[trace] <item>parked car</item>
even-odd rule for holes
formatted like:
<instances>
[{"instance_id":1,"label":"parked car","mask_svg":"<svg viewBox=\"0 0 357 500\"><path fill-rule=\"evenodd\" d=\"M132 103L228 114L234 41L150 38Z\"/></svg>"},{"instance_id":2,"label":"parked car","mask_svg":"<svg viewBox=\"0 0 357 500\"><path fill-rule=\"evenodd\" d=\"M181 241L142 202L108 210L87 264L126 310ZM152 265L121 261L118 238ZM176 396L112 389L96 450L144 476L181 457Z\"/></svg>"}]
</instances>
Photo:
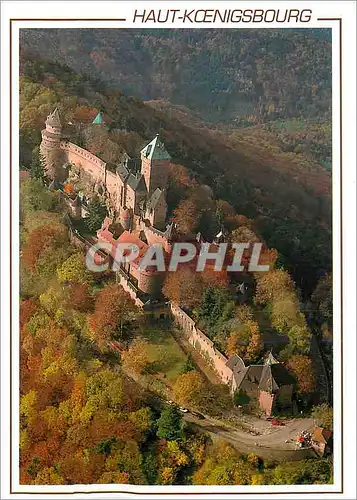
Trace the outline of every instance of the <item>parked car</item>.
<instances>
[{"instance_id":1,"label":"parked car","mask_svg":"<svg viewBox=\"0 0 357 500\"><path fill-rule=\"evenodd\" d=\"M274 417L271 421L271 424L275 426L284 426L285 424L277 419L275 418Z\"/></svg>"},{"instance_id":2,"label":"parked car","mask_svg":"<svg viewBox=\"0 0 357 500\"><path fill-rule=\"evenodd\" d=\"M183 407L179 407L179 410L184 413L190 412L189 411L189 410Z\"/></svg>"},{"instance_id":3,"label":"parked car","mask_svg":"<svg viewBox=\"0 0 357 500\"><path fill-rule=\"evenodd\" d=\"M192 413L191 411L192 415L201 420L205 419L204 415L202 415L202 414L198 412L192 411Z\"/></svg>"}]
</instances>

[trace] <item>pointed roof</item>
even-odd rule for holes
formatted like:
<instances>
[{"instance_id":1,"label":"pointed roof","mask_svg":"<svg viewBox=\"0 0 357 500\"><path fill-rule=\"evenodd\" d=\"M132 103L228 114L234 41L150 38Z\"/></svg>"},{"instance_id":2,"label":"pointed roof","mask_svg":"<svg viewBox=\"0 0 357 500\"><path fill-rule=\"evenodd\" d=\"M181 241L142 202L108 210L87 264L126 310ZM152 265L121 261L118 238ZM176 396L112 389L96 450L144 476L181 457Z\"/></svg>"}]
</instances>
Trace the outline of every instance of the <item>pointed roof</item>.
<instances>
[{"instance_id":1,"label":"pointed roof","mask_svg":"<svg viewBox=\"0 0 357 500\"><path fill-rule=\"evenodd\" d=\"M144 179L143 175L140 174L136 175L132 173L129 173L129 175L127 179L127 184L135 191L139 190L140 187L142 190L146 190Z\"/></svg>"},{"instance_id":2,"label":"pointed roof","mask_svg":"<svg viewBox=\"0 0 357 500\"><path fill-rule=\"evenodd\" d=\"M232 370L240 371L246 368L245 364L242 358L239 356L235 354L228 359L226 366Z\"/></svg>"},{"instance_id":3,"label":"pointed roof","mask_svg":"<svg viewBox=\"0 0 357 500\"><path fill-rule=\"evenodd\" d=\"M177 233L177 225L173 222L172 222L166 226L165 237L169 240L167 241L171 241L176 237Z\"/></svg>"},{"instance_id":4,"label":"pointed roof","mask_svg":"<svg viewBox=\"0 0 357 500\"><path fill-rule=\"evenodd\" d=\"M273 393L279 390L280 387L284 385L294 385L295 382L293 378L283 365L278 363L274 364L268 364L264 365L261 375L258 389L269 393Z\"/></svg>"},{"instance_id":5,"label":"pointed roof","mask_svg":"<svg viewBox=\"0 0 357 500\"><path fill-rule=\"evenodd\" d=\"M161 188L156 188L152 195L148 201L146 207L146 209L150 211L155 209L156 206L164 194L164 190L160 189Z\"/></svg>"},{"instance_id":6,"label":"pointed roof","mask_svg":"<svg viewBox=\"0 0 357 500\"><path fill-rule=\"evenodd\" d=\"M171 160L171 157L167 151L163 143L159 137L158 133L155 138L141 150L141 154L147 158L151 160Z\"/></svg>"},{"instance_id":7,"label":"pointed roof","mask_svg":"<svg viewBox=\"0 0 357 500\"><path fill-rule=\"evenodd\" d=\"M46 122L52 126L59 127L61 127L62 126L59 113L57 106L54 111L48 115Z\"/></svg>"},{"instance_id":8,"label":"pointed roof","mask_svg":"<svg viewBox=\"0 0 357 500\"><path fill-rule=\"evenodd\" d=\"M267 355L265 359L264 364L268 365L269 364L276 364L280 362L273 356L272 351L273 350L270 350Z\"/></svg>"},{"instance_id":9,"label":"pointed roof","mask_svg":"<svg viewBox=\"0 0 357 500\"><path fill-rule=\"evenodd\" d=\"M117 166L116 171L117 175L119 176L122 181L122 182L126 182L125 181L129 175L129 171L128 170L124 165L121 164Z\"/></svg>"},{"instance_id":10,"label":"pointed roof","mask_svg":"<svg viewBox=\"0 0 357 500\"><path fill-rule=\"evenodd\" d=\"M101 112L100 111L94 119L92 123L93 124L105 124L105 122L103 116Z\"/></svg>"}]
</instances>

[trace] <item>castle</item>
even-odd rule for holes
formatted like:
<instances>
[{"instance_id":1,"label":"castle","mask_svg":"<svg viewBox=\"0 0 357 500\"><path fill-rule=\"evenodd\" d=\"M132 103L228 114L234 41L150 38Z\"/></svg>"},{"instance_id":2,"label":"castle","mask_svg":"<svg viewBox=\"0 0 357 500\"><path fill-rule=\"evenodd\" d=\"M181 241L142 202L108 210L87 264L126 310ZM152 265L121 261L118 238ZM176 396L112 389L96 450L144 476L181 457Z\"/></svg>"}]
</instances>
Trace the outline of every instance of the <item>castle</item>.
<instances>
[{"instance_id":1,"label":"castle","mask_svg":"<svg viewBox=\"0 0 357 500\"><path fill-rule=\"evenodd\" d=\"M166 199L169 165L171 158L159 136L154 137L140 152L140 157L137 161L126 154L118 166L109 166L100 158L70 141L62 125L57 107L46 119L40 150L44 163L47 177L56 185L65 183L86 185L94 196L99 196L105 201L110 217L105 219L102 226L97 233L98 240L109 242L114 245L119 242L129 242L137 244L143 253L152 244L161 244L166 253L170 253L172 240L175 234L175 228L173 224L166 225L167 208ZM153 297L159 297L164 276L156 270L140 272L136 263L121 269L139 290ZM76 199L71 203L73 215L80 219L85 213L84 199L77 194ZM109 228L113 222L120 227L120 236L116 240ZM101 125L103 121L100 112L93 122L94 126Z\"/></svg>"},{"instance_id":2,"label":"castle","mask_svg":"<svg viewBox=\"0 0 357 500\"><path fill-rule=\"evenodd\" d=\"M165 229L167 207L165 193L168 180L168 168L171 158L164 145L158 135L140 151L140 157L141 168L138 172L132 168L138 162L132 161L127 154L121 164L117 165L115 171L109 169L107 164L97 156L69 141L68 137L63 131L59 113L57 108L46 118L46 127L42 132L41 152L45 160L47 175L56 182L63 182L69 177L68 165L75 165L79 170L79 175L95 186L95 191L99 192L100 188L105 192L110 209L117 214L119 220L124 229L133 230L139 226L141 220L148 220L150 225L160 230ZM93 123L100 124L99 114Z\"/></svg>"}]
</instances>

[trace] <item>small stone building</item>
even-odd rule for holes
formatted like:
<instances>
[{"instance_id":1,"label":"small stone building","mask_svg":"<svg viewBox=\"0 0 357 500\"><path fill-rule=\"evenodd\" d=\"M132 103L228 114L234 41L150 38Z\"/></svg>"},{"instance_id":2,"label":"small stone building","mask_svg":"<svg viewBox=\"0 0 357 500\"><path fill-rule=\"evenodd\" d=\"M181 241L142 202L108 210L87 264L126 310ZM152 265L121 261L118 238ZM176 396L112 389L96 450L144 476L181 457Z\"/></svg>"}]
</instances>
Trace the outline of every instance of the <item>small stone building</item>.
<instances>
[{"instance_id":1,"label":"small stone building","mask_svg":"<svg viewBox=\"0 0 357 500\"><path fill-rule=\"evenodd\" d=\"M283 365L280 363L269 353L263 364L246 366L243 360L239 356L235 355L228 360L227 365L232 371L231 390L232 396L237 392L241 392L247 395L249 399L254 401L258 404L259 408L265 412L266 416L271 416L275 411L290 408L292 405L292 399L294 388L294 379Z\"/></svg>"}]
</instances>

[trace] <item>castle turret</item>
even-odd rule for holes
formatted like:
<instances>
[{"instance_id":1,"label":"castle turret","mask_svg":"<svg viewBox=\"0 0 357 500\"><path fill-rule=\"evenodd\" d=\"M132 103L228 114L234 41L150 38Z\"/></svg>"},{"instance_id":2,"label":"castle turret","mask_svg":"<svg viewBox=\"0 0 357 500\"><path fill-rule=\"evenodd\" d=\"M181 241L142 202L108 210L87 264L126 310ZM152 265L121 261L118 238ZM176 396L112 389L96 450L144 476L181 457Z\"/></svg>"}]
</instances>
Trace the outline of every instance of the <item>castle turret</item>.
<instances>
[{"instance_id":1,"label":"castle turret","mask_svg":"<svg viewBox=\"0 0 357 500\"><path fill-rule=\"evenodd\" d=\"M43 157L46 174L51 180L61 182L65 180L67 173L62 167L63 160L60 146L62 135L62 126L58 110L57 108L49 115L48 115L45 123L46 127L42 132L42 140L40 148L40 151Z\"/></svg>"},{"instance_id":2,"label":"castle turret","mask_svg":"<svg viewBox=\"0 0 357 500\"><path fill-rule=\"evenodd\" d=\"M167 187L168 175L168 169L171 158L158 134L152 141L141 150L141 172L144 176L147 189L149 196L151 196L157 188L164 189Z\"/></svg>"},{"instance_id":3,"label":"castle turret","mask_svg":"<svg viewBox=\"0 0 357 500\"><path fill-rule=\"evenodd\" d=\"M102 112L99 112L96 116L92 122L92 124L99 125L105 125L105 123Z\"/></svg>"}]
</instances>

